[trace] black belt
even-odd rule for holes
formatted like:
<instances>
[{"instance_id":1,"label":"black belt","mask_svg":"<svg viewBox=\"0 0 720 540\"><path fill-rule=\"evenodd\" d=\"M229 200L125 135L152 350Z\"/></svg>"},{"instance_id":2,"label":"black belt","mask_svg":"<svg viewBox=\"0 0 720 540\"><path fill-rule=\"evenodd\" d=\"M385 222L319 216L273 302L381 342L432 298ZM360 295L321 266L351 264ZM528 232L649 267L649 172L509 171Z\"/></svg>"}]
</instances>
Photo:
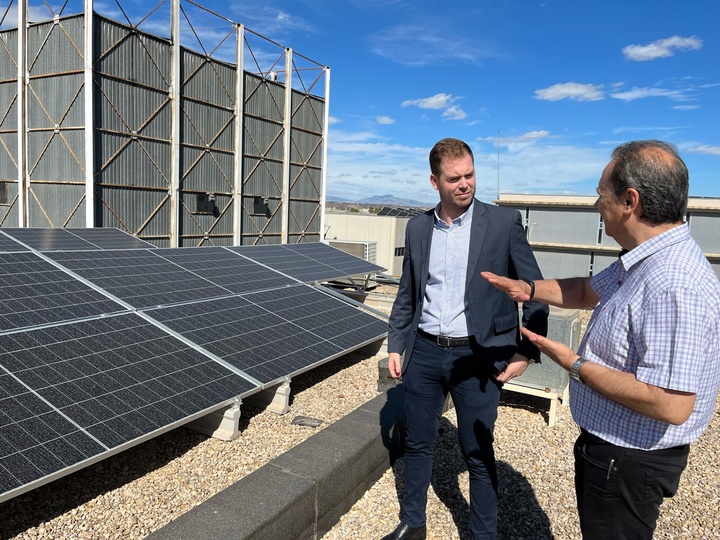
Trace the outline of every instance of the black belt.
<instances>
[{"instance_id":1,"label":"black belt","mask_svg":"<svg viewBox=\"0 0 720 540\"><path fill-rule=\"evenodd\" d=\"M436 336L428 333L418 328L417 330L417 334L436 343L439 347L452 347L469 346L471 342L471 336L460 337Z\"/></svg>"}]
</instances>

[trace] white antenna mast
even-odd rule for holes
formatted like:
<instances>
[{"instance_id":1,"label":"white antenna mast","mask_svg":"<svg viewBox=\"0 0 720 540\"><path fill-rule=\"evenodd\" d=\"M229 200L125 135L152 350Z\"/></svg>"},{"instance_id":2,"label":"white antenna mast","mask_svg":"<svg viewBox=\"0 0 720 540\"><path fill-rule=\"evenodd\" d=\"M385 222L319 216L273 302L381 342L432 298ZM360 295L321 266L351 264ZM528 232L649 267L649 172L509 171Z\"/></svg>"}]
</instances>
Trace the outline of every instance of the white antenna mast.
<instances>
[{"instance_id":1,"label":"white antenna mast","mask_svg":"<svg viewBox=\"0 0 720 540\"><path fill-rule=\"evenodd\" d=\"M497 198L499 202L500 196L500 130L498 130L497 135Z\"/></svg>"}]
</instances>

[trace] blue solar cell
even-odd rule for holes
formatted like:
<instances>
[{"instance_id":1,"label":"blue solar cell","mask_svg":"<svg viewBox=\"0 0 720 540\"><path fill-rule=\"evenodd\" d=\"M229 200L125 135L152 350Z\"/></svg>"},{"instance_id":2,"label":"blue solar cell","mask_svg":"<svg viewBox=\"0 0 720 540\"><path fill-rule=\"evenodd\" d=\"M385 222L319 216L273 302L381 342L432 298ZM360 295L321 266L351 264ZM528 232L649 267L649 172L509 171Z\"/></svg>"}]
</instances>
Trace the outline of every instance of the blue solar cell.
<instances>
[{"instance_id":1,"label":"blue solar cell","mask_svg":"<svg viewBox=\"0 0 720 540\"><path fill-rule=\"evenodd\" d=\"M3 232L10 237L19 241L33 249L40 252L85 250L153 248L153 245L114 228L107 228L98 227L94 228L4 228ZM0 242L0 251L20 251L22 246L14 242L17 247L12 250L9 243L7 247L1 237Z\"/></svg>"},{"instance_id":2,"label":"blue solar cell","mask_svg":"<svg viewBox=\"0 0 720 540\"><path fill-rule=\"evenodd\" d=\"M297 285L292 287L277 289L210 301L180 305L148 311L148 315L263 383L267 384L304 371L339 354L381 337L387 333L387 322L350 306L344 302L304 285ZM351 317L356 329L345 331L337 343L331 327L336 317ZM320 323L320 330L315 329Z\"/></svg>"},{"instance_id":3,"label":"blue solar cell","mask_svg":"<svg viewBox=\"0 0 720 540\"><path fill-rule=\"evenodd\" d=\"M133 313L78 322L65 326L33 329L20 334L0 335L0 449L0 501L10 492L32 482L41 482L47 474L58 473L83 460L102 454L222 405L257 389L254 384ZM40 467L33 465L35 458L49 456Z\"/></svg>"},{"instance_id":4,"label":"blue solar cell","mask_svg":"<svg viewBox=\"0 0 720 540\"><path fill-rule=\"evenodd\" d=\"M71 252L49 252L47 256L118 298L137 308L144 308L178 302L182 302L226 295L230 292L156 254L159 250L107 250L103 251Z\"/></svg>"},{"instance_id":5,"label":"blue solar cell","mask_svg":"<svg viewBox=\"0 0 720 540\"><path fill-rule=\"evenodd\" d=\"M0 495L73 465L105 450L100 444L67 419L9 374L0 371L0 410L12 410L13 414L0 416Z\"/></svg>"},{"instance_id":6,"label":"blue solar cell","mask_svg":"<svg viewBox=\"0 0 720 540\"><path fill-rule=\"evenodd\" d=\"M115 228L93 227L95 228L65 228L69 233L86 241L95 246L91 249L101 249L105 250L116 249L136 249L147 248L154 249L154 245Z\"/></svg>"},{"instance_id":7,"label":"blue solar cell","mask_svg":"<svg viewBox=\"0 0 720 540\"><path fill-rule=\"evenodd\" d=\"M29 248L22 245L11 238L2 233L2 230L0 230L0 253L11 252L25 251L29 251Z\"/></svg>"},{"instance_id":8,"label":"blue solar cell","mask_svg":"<svg viewBox=\"0 0 720 540\"><path fill-rule=\"evenodd\" d=\"M164 249L156 252L158 256L162 257L195 274L233 293L244 293L289 285L297 282L239 255L232 251L219 247Z\"/></svg>"},{"instance_id":9,"label":"blue solar cell","mask_svg":"<svg viewBox=\"0 0 720 540\"><path fill-rule=\"evenodd\" d=\"M373 273L383 269L379 266L349 254L341 250L320 242L314 243L289 244L266 246L246 246L227 248L299 280L307 283L325 281L351 276Z\"/></svg>"},{"instance_id":10,"label":"blue solar cell","mask_svg":"<svg viewBox=\"0 0 720 540\"><path fill-rule=\"evenodd\" d=\"M5 330L59 322L68 320L124 311L124 307L84 284L30 252L0 254L0 329Z\"/></svg>"}]
</instances>

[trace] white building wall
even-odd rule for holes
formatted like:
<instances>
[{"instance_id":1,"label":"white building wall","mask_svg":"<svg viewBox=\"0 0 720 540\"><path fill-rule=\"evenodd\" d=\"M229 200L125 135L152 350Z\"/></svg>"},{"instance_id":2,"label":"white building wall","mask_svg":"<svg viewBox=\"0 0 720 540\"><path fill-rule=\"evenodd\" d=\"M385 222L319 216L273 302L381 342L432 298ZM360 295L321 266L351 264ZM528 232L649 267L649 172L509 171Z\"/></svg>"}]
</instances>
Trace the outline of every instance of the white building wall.
<instances>
[{"instance_id":1,"label":"white building wall","mask_svg":"<svg viewBox=\"0 0 720 540\"><path fill-rule=\"evenodd\" d=\"M359 213L325 213L325 240L339 240L372 241L377 242L377 264L385 268L388 275L399 278L402 271L402 251L404 247L405 230L409 218L402 218Z\"/></svg>"}]
</instances>

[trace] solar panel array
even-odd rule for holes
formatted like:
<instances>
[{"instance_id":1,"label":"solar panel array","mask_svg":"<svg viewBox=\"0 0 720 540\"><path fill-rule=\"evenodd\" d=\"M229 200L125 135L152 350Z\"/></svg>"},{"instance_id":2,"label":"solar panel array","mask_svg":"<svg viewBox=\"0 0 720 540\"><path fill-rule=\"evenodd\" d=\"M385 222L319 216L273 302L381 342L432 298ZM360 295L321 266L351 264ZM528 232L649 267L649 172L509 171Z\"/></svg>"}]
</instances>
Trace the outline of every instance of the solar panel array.
<instances>
[{"instance_id":1,"label":"solar panel array","mask_svg":"<svg viewBox=\"0 0 720 540\"><path fill-rule=\"evenodd\" d=\"M388 207L384 207L380 209L377 215L380 216L407 217L412 217L420 214L425 213L426 210L421 208L413 208L415 207L408 208Z\"/></svg>"},{"instance_id":2,"label":"solar panel array","mask_svg":"<svg viewBox=\"0 0 720 540\"><path fill-rule=\"evenodd\" d=\"M0 502L188 422L382 337L387 333L387 321L305 284L382 270L378 266L321 243L256 247L156 248L116 229L0 229Z\"/></svg>"}]
</instances>

